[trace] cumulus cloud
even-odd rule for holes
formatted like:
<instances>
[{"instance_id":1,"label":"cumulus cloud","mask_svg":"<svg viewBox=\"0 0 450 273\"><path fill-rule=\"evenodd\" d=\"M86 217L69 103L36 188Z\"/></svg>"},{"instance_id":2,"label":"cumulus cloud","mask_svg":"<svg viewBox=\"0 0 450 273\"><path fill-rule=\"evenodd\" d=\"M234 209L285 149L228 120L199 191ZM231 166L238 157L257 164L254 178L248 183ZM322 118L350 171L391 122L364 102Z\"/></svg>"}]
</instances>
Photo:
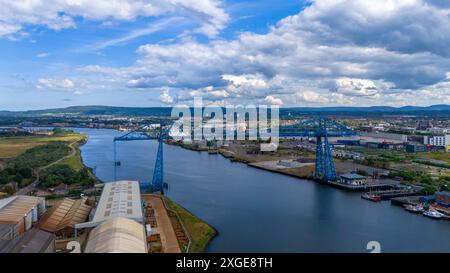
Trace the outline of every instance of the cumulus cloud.
<instances>
[{"instance_id":1,"label":"cumulus cloud","mask_svg":"<svg viewBox=\"0 0 450 273\"><path fill-rule=\"evenodd\" d=\"M377 84L373 81L364 79L340 78L336 80L336 87L335 91L342 94L354 96L377 97L380 91L384 90L386 88L393 87L393 85L383 83Z\"/></svg>"},{"instance_id":2,"label":"cumulus cloud","mask_svg":"<svg viewBox=\"0 0 450 273\"><path fill-rule=\"evenodd\" d=\"M297 100L307 103L328 104L356 104L360 103L379 104L390 102L394 94L420 92L431 87L435 89L446 80L450 70L449 45L450 41L450 10L448 5L440 5L437 1L413 0L317 0L297 14L282 19L265 34L243 32L234 40L214 40L204 43L189 39L167 44L147 44L138 48L139 58L133 66L118 68L94 66L85 67L84 71L99 73L119 79L129 88L155 88L167 86L178 92L180 98L188 99L195 95L202 94L213 100L269 100L279 99L288 105ZM449 90L440 88L443 94L449 96Z\"/></svg>"},{"instance_id":3,"label":"cumulus cloud","mask_svg":"<svg viewBox=\"0 0 450 273\"><path fill-rule=\"evenodd\" d=\"M270 104L275 105L283 105L283 101L280 99L270 95L266 97L265 100L267 102Z\"/></svg>"},{"instance_id":4,"label":"cumulus cloud","mask_svg":"<svg viewBox=\"0 0 450 273\"><path fill-rule=\"evenodd\" d=\"M302 91L304 92L300 92L296 93L296 97L302 101L309 103L324 103L329 102L329 99L323 96L318 92L312 91Z\"/></svg>"},{"instance_id":5,"label":"cumulus cloud","mask_svg":"<svg viewBox=\"0 0 450 273\"><path fill-rule=\"evenodd\" d=\"M26 0L18 1L4 0L0 0L0 36L15 33L27 25L38 25L47 27L56 30L76 27L76 17L81 17L87 20L100 21L132 21L139 17L152 17L177 14L182 15L198 22L199 26L195 31L210 36L214 36L225 27L229 20L229 16L221 6L221 0L160 0L156 1L136 0L98 0L94 1L90 0L48 0L44 1Z\"/></svg>"},{"instance_id":6,"label":"cumulus cloud","mask_svg":"<svg viewBox=\"0 0 450 273\"><path fill-rule=\"evenodd\" d=\"M76 86L75 85L75 84L72 80L68 79L56 79L46 78L42 78L38 80L38 83L36 87L39 89L51 89L58 90L71 89Z\"/></svg>"}]
</instances>

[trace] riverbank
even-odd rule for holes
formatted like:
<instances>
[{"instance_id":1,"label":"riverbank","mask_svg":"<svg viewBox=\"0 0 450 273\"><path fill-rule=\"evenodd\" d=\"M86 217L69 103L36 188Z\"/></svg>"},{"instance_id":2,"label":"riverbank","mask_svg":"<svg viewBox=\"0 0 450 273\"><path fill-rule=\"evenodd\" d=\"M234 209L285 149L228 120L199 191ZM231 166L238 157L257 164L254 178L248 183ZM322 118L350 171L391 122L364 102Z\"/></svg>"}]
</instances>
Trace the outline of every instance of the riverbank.
<instances>
[{"instance_id":1,"label":"riverbank","mask_svg":"<svg viewBox=\"0 0 450 273\"><path fill-rule=\"evenodd\" d=\"M224 149L217 149L216 152L209 154L219 154L232 162L236 162L246 164L247 166L259 169L270 172L282 174L301 179L314 180L313 176L314 168L313 164L303 164L302 167L292 168L273 168L260 163L267 162L265 161L253 160L249 158L241 156L231 151ZM169 141L165 144L181 147L181 148L193 151L202 152L211 151L207 148L203 148L193 145L189 144L185 144L178 142L173 141Z\"/></svg>"},{"instance_id":2,"label":"riverbank","mask_svg":"<svg viewBox=\"0 0 450 273\"><path fill-rule=\"evenodd\" d=\"M179 221L181 221L181 228L188 233L188 237L189 243L185 244L183 248L184 252L195 253L202 253L210 242L218 233L216 229L210 225L200 219L183 207L175 202L164 196L165 203L168 210L173 212L179 217Z\"/></svg>"},{"instance_id":3,"label":"riverbank","mask_svg":"<svg viewBox=\"0 0 450 273\"><path fill-rule=\"evenodd\" d=\"M366 252L367 243L375 238L382 244L384 252L429 252L448 251L446 245L450 245L450 231L447 221L434 221L405 212L401 207L392 206L389 202L372 203L361 199L359 194L340 190L324 185L249 167L243 164L234 164L223 157L192 151L171 145L165 145L164 149L165 179L169 185L167 196L219 231L220 235L211 240L204 251L210 253L253 252ZM118 179L129 179L143 181L151 181L158 145L158 141L134 141L122 144L118 150L118 157L123 163L117 174ZM113 138L123 134L113 130L79 129L78 131L89 135L89 142L81 147L83 159L87 166L96 167L96 175L105 182L114 180Z\"/></svg>"},{"instance_id":4,"label":"riverbank","mask_svg":"<svg viewBox=\"0 0 450 273\"><path fill-rule=\"evenodd\" d=\"M52 134L0 138L0 156L3 156L3 167L0 171L0 187L9 194L23 195L31 193L31 194L52 199L67 196L67 194L80 192L87 187L94 185L98 180L92 173L91 169L85 166L82 162L80 151L80 147L87 142L87 135L77 133L70 131L57 129L53 130ZM65 189L57 194L51 188L64 184ZM18 149L11 149L14 147Z\"/></svg>"}]
</instances>

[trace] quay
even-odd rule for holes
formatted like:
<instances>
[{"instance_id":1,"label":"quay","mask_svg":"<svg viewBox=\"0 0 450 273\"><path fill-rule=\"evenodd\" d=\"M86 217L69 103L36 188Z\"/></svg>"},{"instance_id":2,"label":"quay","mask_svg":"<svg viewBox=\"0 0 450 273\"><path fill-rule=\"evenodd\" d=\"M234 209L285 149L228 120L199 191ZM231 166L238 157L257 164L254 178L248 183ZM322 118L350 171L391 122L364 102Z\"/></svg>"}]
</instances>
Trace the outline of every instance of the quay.
<instances>
[{"instance_id":1,"label":"quay","mask_svg":"<svg viewBox=\"0 0 450 273\"><path fill-rule=\"evenodd\" d=\"M391 204L403 207L406 205L412 205L414 206L419 204L420 202L420 196L416 195L414 196L395 197L391 199Z\"/></svg>"},{"instance_id":2,"label":"quay","mask_svg":"<svg viewBox=\"0 0 450 273\"><path fill-rule=\"evenodd\" d=\"M389 190L385 191L379 191L371 192L372 195L377 196L381 198L381 200L388 200L393 198L400 197L416 196L420 194L420 191L416 190Z\"/></svg>"},{"instance_id":3,"label":"quay","mask_svg":"<svg viewBox=\"0 0 450 273\"><path fill-rule=\"evenodd\" d=\"M339 182L329 181L327 182L321 182L334 187L340 189L351 191L357 191L361 192L368 191L373 191L390 190L394 188L394 186L390 184L382 183L372 183L360 185L354 185L346 184Z\"/></svg>"}]
</instances>

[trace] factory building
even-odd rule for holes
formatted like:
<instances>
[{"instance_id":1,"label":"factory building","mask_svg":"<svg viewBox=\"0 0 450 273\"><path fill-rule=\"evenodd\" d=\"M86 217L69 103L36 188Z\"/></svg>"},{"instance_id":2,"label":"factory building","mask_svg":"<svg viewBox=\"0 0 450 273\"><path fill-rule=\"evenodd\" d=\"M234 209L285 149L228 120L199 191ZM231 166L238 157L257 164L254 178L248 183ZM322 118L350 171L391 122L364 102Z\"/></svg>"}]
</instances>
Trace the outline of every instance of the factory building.
<instances>
[{"instance_id":1,"label":"factory building","mask_svg":"<svg viewBox=\"0 0 450 273\"><path fill-rule=\"evenodd\" d=\"M13 239L7 240L0 240L0 253L55 253L55 235L51 233L37 229L38 228L33 228L25 233L19 235Z\"/></svg>"},{"instance_id":2,"label":"factory building","mask_svg":"<svg viewBox=\"0 0 450 273\"><path fill-rule=\"evenodd\" d=\"M450 206L450 192L436 192L438 193L435 193L436 200L435 198L436 203L442 206L449 208Z\"/></svg>"},{"instance_id":3,"label":"factory building","mask_svg":"<svg viewBox=\"0 0 450 273\"><path fill-rule=\"evenodd\" d=\"M409 153L413 153L426 152L426 147L425 145L417 144L407 144L405 147L406 152Z\"/></svg>"},{"instance_id":4,"label":"factory building","mask_svg":"<svg viewBox=\"0 0 450 273\"><path fill-rule=\"evenodd\" d=\"M55 235L32 227L41 217L46 210L46 206L45 199L37 197L27 196L14 196L12 197L0 200L0 253L43 253L54 252L55 248Z\"/></svg>"},{"instance_id":5,"label":"factory building","mask_svg":"<svg viewBox=\"0 0 450 273\"><path fill-rule=\"evenodd\" d=\"M116 181L104 184L103 190L92 218L90 222L75 224L75 233L80 229L88 229L93 228L89 234L84 252L89 253L147 253L147 237L144 227L143 208L141 200L140 185L138 181Z\"/></svg>"},{"instance_id":6,"label":"factory building","mask_svg":"<svg viewBox=\"0 0 450 273\"><path fill-rule=\"evenodd\" d=\"M86 253L148 253L145 231L143 225L133 220L122 217L116 217L102 223L91 231L84 251Z\"/></svg>"},{"instance_id":7,"label":"factory building","mask_svg":"<svg viewBox=\"0 0 450 273\"><path fill-rule=\"evenodd\" d=\"M3 236L12 239L24 233L32 228L32 224L37 222L40 217L46 210L46 206L45 199L37 197L27 196L15 196L0 200L0 226L4 226L0 230L3 229Z\"/></svg>"},{"instance_id":8,"label":"factory building","mask_svg":"<svg viewBox=\"0 0 450 273\"><path fill-rule=\"evenodd\" d=\"M60 237L67 237L73 235L73 228L75 224L82 223L86 221L92 208L91 206L86 203L87 199L88 198L84 198L76 200L65 198L54 205L50 208L48 212L44 215L39 223L38 227L43 230L57 234Z\"/></svg>"},{"instance_id":9,"label":"factory building","mask_svg":"<svg viewBox=\"0 0 450 273\"><path fill-rule=\"evenodd\" d=\"M117 182L106 183L104 187L95 212L92 222L102 222L117 217L123 217L134 220L138 222L143 222L143 217L140 192L140 185L138 181L115 181Z\"/></svg>"},{"instance_id":10,"label":"factory building","mask_svg":"<svg viewBox=\"0 0 450 273\"><path fill-rule=\"evenodd\" d=\"M449 145L450 145L450 135L442 135L438 136L424 136L424 143L425 145L429 145L441 147L445 147Z\"/></svg>"}]
</instances>

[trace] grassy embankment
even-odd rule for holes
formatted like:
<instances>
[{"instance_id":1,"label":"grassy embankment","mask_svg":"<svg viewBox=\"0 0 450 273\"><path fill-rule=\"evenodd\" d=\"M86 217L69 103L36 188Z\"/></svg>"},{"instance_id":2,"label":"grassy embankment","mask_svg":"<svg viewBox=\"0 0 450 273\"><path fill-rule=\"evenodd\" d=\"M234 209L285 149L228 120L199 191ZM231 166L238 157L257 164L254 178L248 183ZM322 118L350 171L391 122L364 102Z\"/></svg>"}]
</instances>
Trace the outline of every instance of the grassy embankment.
<instances>
[{"instance_id":1,"label":"grassy embankment","mask_svg":"<svg viewBox=\"0 0 450 273\"><path fill-rule=\"evenodd\" d=\"M59 141L69 143L76 141L81 140L86 137L80 134L73 133L69 133L65 135L45 136L32 136L10 137L6 137L0 138L0 159L4 159L16 157L22 154L26 151L32 148L53 142Z\"/></svg>"},{"instance_id":2,"label":"grassy embankment","mask_svg":"<svg viewBox=\"0 0 450 273\"><path fill-rule=\"evenodd\" d=\"M168 208L176 212L182 220L185 227L189 233L192 239L190 251L192 253L199 253L203 252L210 240L216 236L217 232L215 229L195 216L187 210L173 201L167 198L165 198Z\"/></svg>"},{"instance_id":3,"label":"grassy embankment","mask_svg":"<svg viewBox=\"0 0 450 273\"><path fill-rule=\"evenodd\" d=\"M40 184L43 188L47 188L55 186L61 183L70 184L79 184L81 187L93 184L97 181L90 172L91 171L82 164L79 148L86 140L86 136L69 131L57 130L50 136L31 136L9 137L0 138L0 157L2 161L2 168L0 171L0 188L11 182L17 182L20 188L27 186L36 179L38 172L40 176ZM6 188L7 192L12 193L10 188Z\"/></svg>"}]
</instances>

